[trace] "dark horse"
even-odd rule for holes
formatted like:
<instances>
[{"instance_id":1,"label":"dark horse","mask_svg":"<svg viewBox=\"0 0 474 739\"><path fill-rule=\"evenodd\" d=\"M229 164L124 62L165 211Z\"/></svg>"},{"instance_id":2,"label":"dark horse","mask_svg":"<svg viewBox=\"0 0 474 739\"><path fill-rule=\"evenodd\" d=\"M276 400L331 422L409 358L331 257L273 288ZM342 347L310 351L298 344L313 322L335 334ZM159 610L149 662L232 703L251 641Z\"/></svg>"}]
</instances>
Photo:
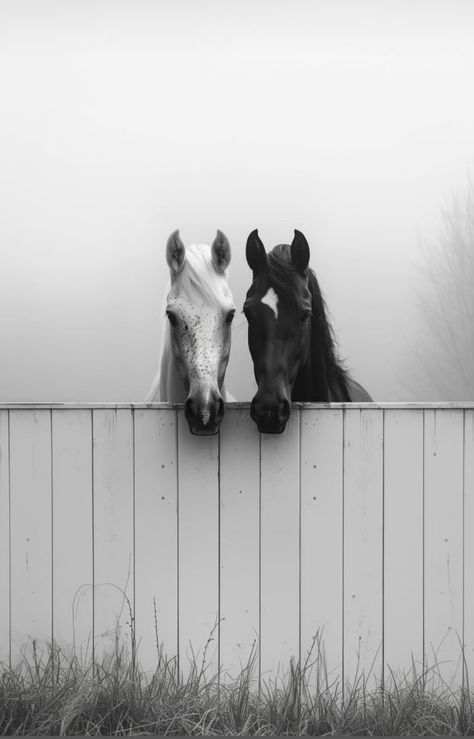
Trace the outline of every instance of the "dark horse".
<instances>
[{"instance_id":1,"label":"dark horse","mask_svg":"<svg viewBox=\"0 0 474 739\"><path fill-rule=\"evenodd\" d=\"M256 229L248 237L246 249L247 262L253 271L253 280L246 296L244 311L248 321L248 339L258 390L251 403L251 415L261 433L283 433L290 414L290 401L311 402L344 402L372 400L363 387L349 377L336 355L334 336L326 315L325 304L314 272L308 268L310 252L306 237L295 229L292 245L276 245L268 255Z\"/></svg>"}]
</instances>

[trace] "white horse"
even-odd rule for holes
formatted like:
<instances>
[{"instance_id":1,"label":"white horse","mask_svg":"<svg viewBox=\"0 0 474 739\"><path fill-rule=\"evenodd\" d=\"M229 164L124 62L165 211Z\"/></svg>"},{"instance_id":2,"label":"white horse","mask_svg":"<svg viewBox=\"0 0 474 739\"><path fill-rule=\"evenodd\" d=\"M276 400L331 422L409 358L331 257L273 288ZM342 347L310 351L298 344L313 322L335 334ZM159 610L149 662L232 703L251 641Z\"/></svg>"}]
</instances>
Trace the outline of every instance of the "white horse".
<instances>
[{"instance_id":1,"label":"white horse","mask_svg":"<svg viewBox=\"0 0 474 739\"><path fill-rule=\"evenodd\" d=\"M159 370L152 384L147 401L184 402L186 419L193 434L208 435L217 433L224 414L224 400L234 399L224 390L224 378L229 356L231 340L231 325L235 312L232 294L227 282L227 268L231 258L230 245L225 235L219 230L212 245L196 244L185 248L177 229L169 237L166 249L166 258L170 269L171 281L166 304L167 325L165 325Z\"/></svg>"}]
</instances>

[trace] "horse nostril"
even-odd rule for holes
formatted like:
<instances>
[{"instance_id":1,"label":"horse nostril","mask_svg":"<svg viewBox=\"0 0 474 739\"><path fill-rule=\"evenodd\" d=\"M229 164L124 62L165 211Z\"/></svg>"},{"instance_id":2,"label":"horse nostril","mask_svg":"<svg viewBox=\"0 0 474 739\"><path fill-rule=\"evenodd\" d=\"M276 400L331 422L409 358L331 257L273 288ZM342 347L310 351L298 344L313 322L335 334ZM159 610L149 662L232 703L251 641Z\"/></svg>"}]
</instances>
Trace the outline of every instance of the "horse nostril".
<instances>
[{"instance_id":1,"label":"horse nostril","mask_svg":"<svg viewBox=\"0 0 474 739\"><path fill-rule=\"evenodd\" d=\"M187 398L185 402L184 408L185 416L187 419L192 418L196 415L196 412L194 402L192 398Z\"/></svg>"},{"instance_id":2,"label":"horse nostril","mask_svg":"<svg viewBox=\"0 0 474 739\"><path fill-rule=\"evenodd\" d=\"M217 407L216 416L216 420L217 422L221 421L224 416L225 410L225 405L222 397L219 397Z\"/></svg>"},{"instance_id":3,"label":"horse nostril","mask_svg":"<svg viewBox=\"0 0 474 739\"><path fill-rule=\"evenodd\" d=\"M282 405L280 412L280 419L285 422L289 419L290 415L290 411L291 409L289 401L285 398L282 402L281 407Z\"/></svg>"},{"instance_id":4,"label":"horse nostril","mask_svg":"<svg viewBox=\"0 0 474 739\"><path fill-rule=\"evenodd\" d=\"M258 412L257 410L255 397L254 397L251 402L250 413L252 420L257 421Z\"/></svg>"}]
</instances>

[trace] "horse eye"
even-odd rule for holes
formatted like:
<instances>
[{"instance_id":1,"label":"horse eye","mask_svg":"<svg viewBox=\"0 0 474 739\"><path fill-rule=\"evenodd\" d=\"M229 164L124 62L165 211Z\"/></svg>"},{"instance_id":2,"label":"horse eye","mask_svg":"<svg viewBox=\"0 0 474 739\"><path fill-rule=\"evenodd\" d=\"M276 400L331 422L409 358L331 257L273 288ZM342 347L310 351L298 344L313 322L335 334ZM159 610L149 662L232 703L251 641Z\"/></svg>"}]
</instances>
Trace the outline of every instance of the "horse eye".
<instances>
[{"instance_id":1,"label":"horse eye","mask_svg":"<svg viewBox=\"0 0 474 739\"><path fill-rule=\"evenodd\" d=\"M178 321L176 314L170 310L167 310L166 313L167 316L171 325L171 326L175 327L177 325Z\"/></svg>"},{"instance_id":2,"label":"horse eye","mask_svg":"<svg viewBox=\"0 0 474 739\"><path fill-rule=\"evenodd\" d=\"M226 324L231 324L234 318L235 314L235 309L231 309L227 314L225 320Z\"/></svg>"}]
</instances>

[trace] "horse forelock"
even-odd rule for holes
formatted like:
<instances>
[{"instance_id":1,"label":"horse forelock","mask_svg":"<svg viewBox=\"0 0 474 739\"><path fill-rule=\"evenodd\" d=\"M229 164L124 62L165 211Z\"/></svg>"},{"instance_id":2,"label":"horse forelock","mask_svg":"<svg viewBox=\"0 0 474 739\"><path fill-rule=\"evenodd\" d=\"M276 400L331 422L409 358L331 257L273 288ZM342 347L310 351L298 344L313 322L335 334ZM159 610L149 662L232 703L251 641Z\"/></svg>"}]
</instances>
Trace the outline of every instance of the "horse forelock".
<instances>
[{"instance_id":1,"label":"horse forelock","mask_svg":"<svg viewBox=\"0 0 474 739\"><path fill-rule=\"evenodd\" d=\"M269 253L267 259L267 267L269 283L274 289L277 294L280 301L293 313L300 313L307 308L307 296L302 290L301 276L297 269L291 264L291 255L290 246L286 244L282 244L274 247Z\"/></svg>"},{"instance_id":2,"label":"horse forelock","mask_svg":"<svg viewBox=\"0 0 474 739\"><path fill-rule=\"evenodd\" d=\"M192 304L204 303L215 308L230 308L233 303L233 297L227 282L227 275L217 272L213 265L211 247L205 244L194 244L187 247L186 252L186 260L182 269L175 279L175 287L181 297L187 297Z\"/></svg>"}]
</instances>

